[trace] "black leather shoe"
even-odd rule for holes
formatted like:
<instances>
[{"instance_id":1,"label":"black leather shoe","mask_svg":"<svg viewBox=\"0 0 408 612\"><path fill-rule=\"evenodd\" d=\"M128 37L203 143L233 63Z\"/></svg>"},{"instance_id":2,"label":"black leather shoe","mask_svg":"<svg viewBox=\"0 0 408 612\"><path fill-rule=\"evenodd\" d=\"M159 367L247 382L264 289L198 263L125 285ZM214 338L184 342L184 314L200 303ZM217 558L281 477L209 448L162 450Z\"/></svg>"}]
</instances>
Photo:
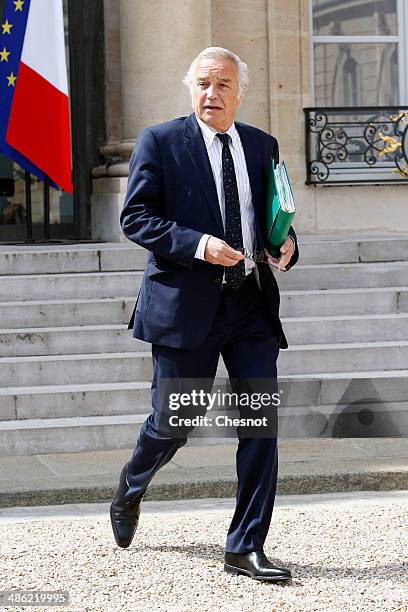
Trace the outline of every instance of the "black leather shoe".
<instances>
[{"instance_id":1,"label":"black leather shoe","mask_svg":"<svg viewBox=\"0 0 408 612\"><path fill-rule=\"evenodd\" d=\"M119 486L110 508L110 515L112 527L115 539L119 547L123 548L127 548L131 543L139 521L141 496L128 502L123 498L129 487L126 482L127 466L125 464L120 476Z\"/></svg>"},{"instance_id":2,"label":"black leather shoe","mask_svg":"<svg viewBox=\"0 0 408 612\"><path fill-rule=\"evenodd\" d=\"M249 553L237 553L225 552L225 560L224 569L227 573L235 575L243 575L248 576L256 580L262 580L272 582L291 580L292 576L289 569L275 566L269 561L263 551L254 551Z\"/></svg>"}]
</instances>

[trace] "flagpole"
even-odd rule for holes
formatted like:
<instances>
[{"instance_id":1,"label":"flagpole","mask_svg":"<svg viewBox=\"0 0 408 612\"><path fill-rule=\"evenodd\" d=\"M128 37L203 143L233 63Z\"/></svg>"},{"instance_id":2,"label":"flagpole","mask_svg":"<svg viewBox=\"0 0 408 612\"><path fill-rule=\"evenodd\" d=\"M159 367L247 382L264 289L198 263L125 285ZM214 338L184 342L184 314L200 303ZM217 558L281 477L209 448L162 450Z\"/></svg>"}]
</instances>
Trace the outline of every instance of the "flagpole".
<instances>
[{"instance_id":1,"label":"flagpole","mask_svg":"<svg viewBox=\"0 0 408 612\"><path fill-rule=\"evenodd\" d=\"M50 183L49 178L46 174L44 177L44 239L47 240L50 238Z\"/></svg>"},{"instance_id":2,"label":"flagpole","mask_svg":"<svg viewBox=\"0 0 408 612\"><path fill-rule=\"evenodd\" d=\"M25 169L25 184L26 206L26 238L25 242L30 243L34 242L33 241L32 214L31 197L31 176L29 172Z\"/></svg>"}]
</instances>

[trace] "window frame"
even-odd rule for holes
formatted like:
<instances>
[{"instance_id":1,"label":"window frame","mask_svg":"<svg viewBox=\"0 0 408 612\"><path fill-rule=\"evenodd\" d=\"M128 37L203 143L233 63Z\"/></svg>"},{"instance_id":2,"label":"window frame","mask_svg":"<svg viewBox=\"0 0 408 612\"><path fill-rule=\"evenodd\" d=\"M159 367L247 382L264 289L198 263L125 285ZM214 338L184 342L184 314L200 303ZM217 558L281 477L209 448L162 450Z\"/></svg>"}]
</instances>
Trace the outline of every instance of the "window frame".
<instances>
[{"instance_id":1,"label":"window frame","mask_svg":"<svg viewBox=\"0 0 408 612\"><path fill-rule=\"evenodd\" d=\"M399 98L398 104L402 106L408 105L408 72L406 68L408 64L408 3L404 0L396 0L398 34L389 36L377 35L365 36L361 35L331 36L320 36L314 34L313 23L313 0L309 0L309 4L310 58L310 97L312 106L316 106L315 93L315 79L314 52L316 43L326 43L326 44L343 42L356 43L397 43L398 62Z\"/></svg>"}]
</instances>

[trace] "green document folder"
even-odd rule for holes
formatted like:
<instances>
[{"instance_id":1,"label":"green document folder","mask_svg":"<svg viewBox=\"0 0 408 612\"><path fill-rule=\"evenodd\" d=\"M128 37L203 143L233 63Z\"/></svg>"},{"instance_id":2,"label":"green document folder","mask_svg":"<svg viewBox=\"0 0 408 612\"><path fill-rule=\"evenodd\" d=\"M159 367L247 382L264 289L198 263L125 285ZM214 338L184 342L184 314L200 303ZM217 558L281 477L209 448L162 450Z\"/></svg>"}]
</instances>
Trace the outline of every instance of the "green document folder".
<instances>
[{"instance_id":1,"label":"green document folder","mask_svg":"<svg viewBox=\"0 0 408 612\"><path fill-rule=\"evenodd\" d=\"M271 158L271 162L268 179L268 184L266 210L266 224L267 248L271 255L275 257L280 257L280 248L285 241L287 237L290 225L295 214L295 209L292 192L290 186L284 162L275 166L273 158Z\"/></svg>"}]
</instances>

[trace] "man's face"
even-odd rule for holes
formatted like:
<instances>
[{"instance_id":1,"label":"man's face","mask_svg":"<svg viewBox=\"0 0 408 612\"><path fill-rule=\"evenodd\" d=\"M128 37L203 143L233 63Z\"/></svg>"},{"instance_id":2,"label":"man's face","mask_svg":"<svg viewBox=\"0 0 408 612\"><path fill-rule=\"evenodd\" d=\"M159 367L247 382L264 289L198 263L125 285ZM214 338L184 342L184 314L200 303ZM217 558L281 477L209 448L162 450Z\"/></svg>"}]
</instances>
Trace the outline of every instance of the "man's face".
<instances>
[{"instance_id":1,"label":"man's face","mask_svg":"<svg viewBox=\"0 0 408 612\"><path fill-rule=\"evenodd\" d=\"M239 91L237 66L234 61L221 57L216 57L202 60L197 64L192 87L192 105L195 113L203 122L218 131L222 132L228 130L234 120L237 109L240 103L238 96Z\"/></svg>"}]
</instances>

